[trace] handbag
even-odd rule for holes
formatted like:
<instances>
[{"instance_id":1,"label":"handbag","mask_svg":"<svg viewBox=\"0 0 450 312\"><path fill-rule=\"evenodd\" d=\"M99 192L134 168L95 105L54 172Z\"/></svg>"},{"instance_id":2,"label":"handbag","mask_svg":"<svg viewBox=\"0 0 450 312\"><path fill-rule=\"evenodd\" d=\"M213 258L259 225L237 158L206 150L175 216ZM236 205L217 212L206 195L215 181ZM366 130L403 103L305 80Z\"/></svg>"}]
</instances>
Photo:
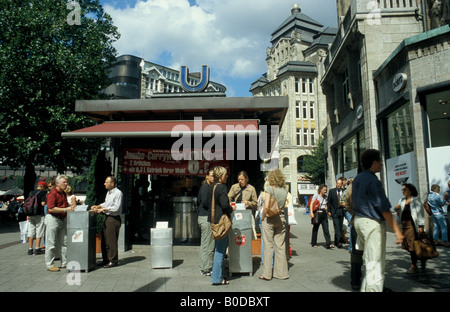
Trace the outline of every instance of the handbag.
<instances>
[{"instance_id":1,"label":"handbag","mask_svg":"<svg viewBox=\"0 0 450 312\"><path fill-rule=\"evenodd\" d=\"M214 193L216 186L217 188L217 183L213 189L212 195L211 216L211 222L212 238L215 240L219 240L225 238L228 233L231 229L232 225L231 221L228 216L224 212L222 215L218 223L215 223L214 217L215 211L215 204Z\"/></svg>"},{"instance_id":2,"label":"handbag","mask_svg":"<svg viewBox=\"0 0 450 312\"><path fill-rule=\"evenodd\" d=\"M313 207L313 212L314 212L318 211L321 204L321 202L317 199L313 202L313 206L312 209Z\"/></svg>"},{"instance_id":3,"label":"handbag","mask_svg":"<svg viewBox=\"0 0 450 312\"><path fill-rule=\"evenodd\" d=\"M321 220L320 217L321 219L321 213L320 213L316 211L315 213L314 211L314 216L311 220L311 224L313 225L317 225L320 224Z\"/></svg>"},{"instance_id":4,"label":"handbag","mask_svg":"<svg viewBox=\"0 0 450 312\"><path fill-rule=\"evenodd\" d=\"M414 246L414 250L418 258L418 259L422 260L434 258L438 256L439 254L436 249L435 243L428 239L424 236L423 236L416 240L415 240L413 244Z\"/></svg>"},{"instance_id":5,"label":"handbag","mask_svg":"<svg viewBox=\"0 0 450 312\"><path fill-rule=\"evenodd\" d=\"M273 186L272 185L273 195L274 196L271 196L268 206L268 210L266 212L266 216L268 217L272 217L281 213L281 210L275 197L275 194Z\"/></svg>"}]
</instances>

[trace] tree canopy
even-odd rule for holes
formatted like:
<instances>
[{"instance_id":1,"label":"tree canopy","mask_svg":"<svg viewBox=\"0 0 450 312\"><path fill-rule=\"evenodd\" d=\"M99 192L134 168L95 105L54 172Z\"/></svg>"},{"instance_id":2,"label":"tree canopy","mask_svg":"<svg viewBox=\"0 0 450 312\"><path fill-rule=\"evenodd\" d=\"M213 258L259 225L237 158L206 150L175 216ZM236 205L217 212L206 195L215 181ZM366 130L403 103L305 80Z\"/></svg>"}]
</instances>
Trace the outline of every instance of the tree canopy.
<instances>
[{"instance_id":1,"label":"tree canopy","mask_svg":"<svg viewBox=\"0 0 450 312\"><path fill-rule=\"evenodd\" d=\"M108 71L116 55L116 50L112 45L120 36L109 15L105 13L99 1L91 0L66 1L56 0L0 1L0 108L0 159L4 165L16 168L22 166L33 167L38 164L48 166L60 172L67 170L79 171L89 164L93 148L99 148L86 139L62 139L61 133L93 125L93 121L74 111L75 101L79 99L98 99L106 96L101 92L108 84Z\"/></svg>"},{"instance_id":2,"label":"tree canopy","mask_svg":"<svg viewBox=\"0 0 450 312\"><path fill-rule=\"evenodd\" d=\"M313 149L310 155L304 156L304 163L303 170L308 173L304 176L310 180L312 184L319 185L325 183L325 170L324 147L324 140L322 136L317 142L317 145Z\"/></svg>"}]
</instances>

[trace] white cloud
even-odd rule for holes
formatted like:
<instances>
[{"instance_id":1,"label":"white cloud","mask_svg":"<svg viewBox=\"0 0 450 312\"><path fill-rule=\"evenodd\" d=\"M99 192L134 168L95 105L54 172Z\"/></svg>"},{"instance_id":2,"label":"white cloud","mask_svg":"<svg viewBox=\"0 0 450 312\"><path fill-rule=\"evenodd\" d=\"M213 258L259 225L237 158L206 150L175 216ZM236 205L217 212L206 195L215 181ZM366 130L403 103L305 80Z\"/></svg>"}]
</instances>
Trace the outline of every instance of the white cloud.
<instances>
[{"instance_id":1,"label":"white cloud","mask_svg":"<svg viewBox=\"0 0 450 312\"><path fill-rule=\"evenodd\" d=\"M295 1L289 0L196 0L196 5L191 6L188 0L148 0L138 2L133 6L118 8L105 1L104 8L112 17L121 34L121 38L115 45L120 54L132 54L160 64L175 68L185 64L193 71L198 71L203 64L210 65L213 80L219 82L226 77L255 80L266 71L265 56L266 47L270 45L270 35L290 14L290 10ZM326 26L336 26L336 8L334 0L305 0L296 2L301 3L303 13L317 20Z\"/></svg>"}]
</instances>

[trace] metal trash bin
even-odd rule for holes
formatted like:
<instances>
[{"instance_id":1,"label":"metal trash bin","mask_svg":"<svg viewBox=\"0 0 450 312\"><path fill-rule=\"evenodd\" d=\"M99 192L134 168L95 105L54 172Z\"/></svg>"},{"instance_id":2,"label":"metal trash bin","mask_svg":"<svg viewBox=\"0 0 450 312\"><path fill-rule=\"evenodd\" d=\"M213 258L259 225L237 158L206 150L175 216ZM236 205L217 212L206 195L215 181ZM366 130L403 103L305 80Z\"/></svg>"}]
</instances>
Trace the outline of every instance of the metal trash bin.
<instances>
[{"instance_id":1,"label":"metal trash bin","mask_svg":"<svg viewBox=\"0 0 450 312\"><path fill-rule=\"evenodd\" d=\"M172 203L173 203L172 210L172 222L174 239L174 243L198 243L200 240L200 232L198 224L198 214L196 210L195 199L197 198L189 196L178 196L173 198Z\"/></svg>"},{"instance_id":2,"label":"metal trash bin","mask_svg":"<svg viewBox=\"0 0 450 312\"><path fill-rule=\"evenodd\" d=\"M151 258L152 268L173 268L173 239L172 228L150 228L151 246Z\"/></svg>"},{"instance_id":3,"label":"metal trash bin","mask_svg":"<svg viewBox=\"0 0 450 312\"><path fill-rule=\"evenodd\" d=\"M96 214L91 211L72 211L67 213L67 270L73 270L88 271L96 266Z\"/></svg>"},{"instance_id":4,"label":"metal trash bin","mask_svg":"<svg viewBox=\"0 0 450 312\"><path fill-rule=\"evenodd\" d=\"M229 257L229 273L230 277L234 273L249 273L251 277L253 273L252 248L252 210L237 210L232 213L232 228L228 237L229 241L228 245Z\"/></svg>"}]
</instances>

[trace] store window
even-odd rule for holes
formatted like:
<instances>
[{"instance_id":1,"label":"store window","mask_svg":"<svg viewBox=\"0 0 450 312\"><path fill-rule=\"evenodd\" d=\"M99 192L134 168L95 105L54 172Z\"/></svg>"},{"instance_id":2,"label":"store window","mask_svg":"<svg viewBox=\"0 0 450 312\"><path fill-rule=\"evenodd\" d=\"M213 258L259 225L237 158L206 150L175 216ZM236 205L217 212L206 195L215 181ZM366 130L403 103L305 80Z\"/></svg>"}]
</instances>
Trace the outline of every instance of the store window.
<instances>
[{"instance_id":1,"label":"store window","mask_svg":"<svg viewBox=\"0 0 450 312\"><path fill-rule=\"evenodd\" d=\"M413 140L413 132L410 111L408 104L405 104L387 116L387 137L389 149L388 153L388 157L391 158L402 155L409 152L413 151L414 147Z\"/></svg>"},{"instance_id":2,"label":"store window","mask_svg":"<svg viewBox=\"0 0 450 312\"><path fill-rule=\"evenodd\" d=\"M450 146L450 121L450 90L439 92L427 95L426 98L426 108L428 116L429 125L430 147Z\"/></svg>"}]
</instances>

